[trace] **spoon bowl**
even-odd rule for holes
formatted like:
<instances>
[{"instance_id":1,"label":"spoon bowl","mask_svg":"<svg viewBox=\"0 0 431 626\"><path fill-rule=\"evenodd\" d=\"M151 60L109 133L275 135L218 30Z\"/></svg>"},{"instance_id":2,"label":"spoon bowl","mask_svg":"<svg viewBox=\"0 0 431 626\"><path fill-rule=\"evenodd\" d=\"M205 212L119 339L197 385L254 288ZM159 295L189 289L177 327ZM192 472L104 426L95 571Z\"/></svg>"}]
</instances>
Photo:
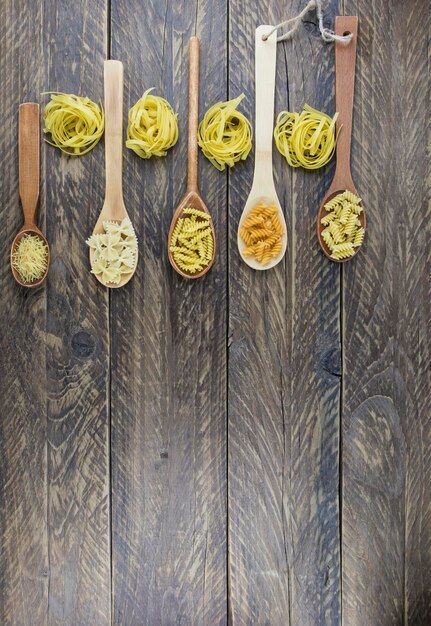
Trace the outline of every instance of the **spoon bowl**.
<instances>
[{"instance_id":1,"label":"spoon bowl","mask_svg":"<svg viewBox=\"0 0 431 626\"><path fill-rule=\"evenodd\" d=\"M123 121L123 64L116 60L107 60L104 64L105 117L105 158L106 176L105 199L101 212L93 230L93 234L100 234L105 233L103 223L107 221L119 223L128 216L122 193L122 155L123 139L122 135ZM110 288L120 288L130 281L136 270L138 255L138 251L136 251L135 265L130 272L122 274L119 283L106 283L100 274L95 274L98 281L103 285ZM90 248L89 255L91 264L93 264L94 250Z\"/></svg>"},{"instance_id":2,"label":"spoon bowl","mask_svg":"<svg viewBox=\"0 0 431 626\"><path fill-rule=\"evenodd\" d=\"M256 270L268 270L277 265L285 255L287 245L286 224L284 215L275 188L273 176L272 153L275 83L277 40L277 31L273 32L268 38L267 34L274 27L266 25L260 25L255 32L255 81L256 99L255 122L255 164L252 188L248 197L239 222L237 238L238 249L242 259L250 267ZM243 223L252 209L260 203L268 205L275 205L278 209L277 216L284 229L284 233L281 237L282 245L280 253L269 262L264 265L251 256L244 256L243 251L247 246L239 234Z\"/></svg>"},{"instance_id":3,"label":"spoon bowl","mask_svg":"<svg viewBox=\"0 0 431 626\"><path fill-rule=\"evenodd\" d=\"M204 275L212 266L214 262L216 251L216 243L214 226L211 218L209 225L212 234L214 245L213 257L209 264L200 271L193 274L185 272L179 267L177 265L170 249L170 244L176 224L179 218L183 217L183 213L184 209L189 208L197 209L209 215L210 214L203 200L197 191L188 191L175 211L170 227L168 238L168 254L170 263L179 274L185 278L195 279Z\"/></svg>"},{"instance_id":4,"label":"spoon bowl","mask_svg":"<svg viewBox=\"0 0 431 626\"><path fill-rule=\"evenodd\" d=\"M331 252L322 237L321 234L325 227L320 221L327 212L324 205L337 195L342 193L347 190L351 191L355 196L360 197L352 183L347 187L335 190L331 190L332 188L328 191L323 201L319 210L316 224L317 226L317 236L323 253L332 261L339 263L343 263L352 259L358 253L362 246L358 246L350 257L341 259L335 259L331 257ZM366 214L361 200L360 205L363 210L357 217L361 223L361 227L366 231Z\"/></svg>"},{"instance_id":5,"label":"spoon bowl","mask_svg":"<svg viewBox=\"0 0 431 626\"><path fill-rule=\"evenodd\" d=\"M211 261L200 271L192 274L184 271L177 265L171 251L171 245L172 235L176 226L178 219L182 217L184 209L189 208L197 209L209 215L209 211L204 202L198 190L198 154L197 143L199 95L199 39L194 36L189 39L189 80L188 93L189 101L188 124L188 171L187 190L185 195L174 212L169 231L168 238L168 257L171 264L175 271L183 277L189 279L196 279L201 277L209 271L215 262L216 244L215 233L212 218L209 223L213 240L213 253Z\"/></svg>"},{"instance_id":6,"label":"spoon bowl","mask_svg":"<svg viewBox=\"0 0 431 626\"><path fill-rule=\"evenodd\" d=\"M24 226L17 234L14 239L11 247L10 258L11 267L12 273L17 283L24 287L33 288L40 286L44 281L47 275L50 263L50 251L48 243L42 232L35 226ZM14 267L12 261L13 255L20 240L24 235L33 235L38 237L46 244L48 251L47 266L44 274L39 280L31 282L23 281L20 275Z\"/></svg>"},{"instance_id":7,"label":"spoon bowl","mask_svg":"<svg viewBox=\"0 0 431 626\"><path fill-rule=\"evenodd\" d=\"M331 253L321 235L322 230L326 227L320 223L322 218L326 213L325 204L335 196L347 190L360 197L353 183L350 166L350 158L353 106L358 18L354 16L337 16L335 22L335 35L353 35L348 43L335 41L335 77L336 109L339 113L336 124L336 130L338 138L336 149L336 167L333 180L318 211L316 224L318 241L323 252L332 262L343 263L350 261L359 252L363 244L356 248L351 256L341 259L335 259L331 257ZM361 202L362 211L358 216L362 226L366 231L366 211Z\"/></svg>"}]
</instances>

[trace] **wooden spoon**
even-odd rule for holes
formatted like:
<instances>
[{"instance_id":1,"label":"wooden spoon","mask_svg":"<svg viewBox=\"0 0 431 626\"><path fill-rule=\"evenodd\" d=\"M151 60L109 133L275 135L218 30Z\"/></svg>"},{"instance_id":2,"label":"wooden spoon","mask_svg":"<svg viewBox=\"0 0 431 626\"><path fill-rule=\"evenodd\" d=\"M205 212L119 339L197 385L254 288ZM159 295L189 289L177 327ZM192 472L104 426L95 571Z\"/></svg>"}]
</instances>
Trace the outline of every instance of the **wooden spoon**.
<instances>
[{"instance_id":1,"label":"wooden spoon","mask_svg":"<svg viewBox=\"0 0 431 626\"><path fill-rule=\"evenodd\" d=\"M321 218L327 213L324 205L336 195L348 190L358 197L358 193L352 179L350 165L350 158L355 70L356 51L358 20L357 16L337 16L335 22L335 34L340 35L352 34L352 38L349 43L335 42L335 75L336 109L339 113L336 124L337 134L340 129L338 137L336 151L336 168L334 177L322 203L317 216L317 234L320 245L325 255L333 261L341 263L351 260L357 253L362 246L356 247L353 255L343 259L332 259L330 251L323 240L321 234L325 226L321 224ZM358 217L362 227L366 229L366 219L364 206L363 210Z\"/></svg>"},{"instance_id":2,"label":"wooden spoon","mask_svg":"<svg viewBox=\"0 0 431 626\"><path fill-rule=\"evenodd\" d=\"M278 264L285 254L287 243L287 234L282 235L282 248L279 254L264 266L253 257L243 255L243 251L246 245L238 233L242 224L252 209L258 204L274 205L278 207L277 215L286 233L286 223L275 188L273 176L272 155L274 112L275 81L277 43L277 31L264 40L262 36L267 34L274 27L266 25L260 25L255 32L255 88L256 92L255 127L255 163L252 187L241 216L238 229L237 242L240 254L245 263L256 270L267 270Z\"/></svg>"},{"instance_id":3,"label":"wooden spoon","mask_svg":"<svg viewBox=\"0 0 431 626\"><path fill-rule=\"evenodd\" d=\"M50 259L49 247L45 237L35 224L35 220L39 194L40 175L39 171L40 161L39 105L35 103L22 103L19 108L19 193L21 201L24 219L23 225L13 241L10 255L12 274L17 282L24 287L33 288L39 286L45 279L48 271ZM12 257L18 243L23 235L36 235L45 243L48 248L47 268L43 276L38 280L30 283L23 281L19 274L12 265Z\"/></svg>"},{"instance_id":4,"label":"wooden spoon","mask_svg":"<svg viewBox=\"0 0 431 626\"><path fill-rule=\"evenodd\" d=\"M169 260L173 268L182 276L189 279L195 279L201 277L209 271L214 263L216 250L216 244L214 228L212 220L209 223L212 233L214 245L214 250L212 259L207 266L200 271L193 274L184 271L178 267L170 249L172 235L178 219L183 216L183 210L190 207L204 212L210 214L198 190L198 146L197 142L198 122L199 94L199 39L194 36L189 39L189 83L188 140L188 171L187 190L185 195L176 209L172 219L168 236L168 252Z\"/></svg>"},{"instance_id":5,"label":"wooden spoon","mask_svg":"<svg viewBox=\"0 0 431 626\"><path fill-rule=\"evenodd\" d=\"M123 124L123 64L116 60L107 60L104 64L105 119L105 164L106 172L105 195L104 203L101 212L94 228L93 234L104 233L103 221L112 221L121 222L128 214L124 203L122 189ZM136 261L135 266L130 273L122 274L119 284L105 283L100 275L95 276L103 285L112 288L118 288L129 282L136 270L138 252L136 252ZM93 259L94 250L90 248L90 263Z\"/></svg>"}]
</instances>

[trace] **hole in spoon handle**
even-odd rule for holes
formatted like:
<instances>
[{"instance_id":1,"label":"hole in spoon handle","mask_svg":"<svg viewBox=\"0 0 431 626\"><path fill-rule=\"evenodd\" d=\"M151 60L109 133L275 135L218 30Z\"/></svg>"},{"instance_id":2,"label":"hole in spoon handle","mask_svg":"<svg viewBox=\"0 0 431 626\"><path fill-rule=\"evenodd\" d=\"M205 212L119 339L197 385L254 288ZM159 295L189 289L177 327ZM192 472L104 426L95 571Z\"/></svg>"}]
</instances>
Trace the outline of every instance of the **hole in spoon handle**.
<instances>
[{"instance_id":1,"label":"hole in spoon handle","mask_svg":"<svg viewBox=\"0 0 431 626\"><path fill-rule=\"evenodd\" d=\"M37 204L39 195L39 166L40 155L39 106L37 103L22 103L19 108L19 192L21 200L25 225L34 225Z\"/></svg>"},{"instance_id":2,"label":"hole in spoon handle","mask_svg":"<svg viewBox=\"0 0 431 626\"><path fill-rule=\"evenodd\" d=\"M188 190L198 191L198 147L197 143L198 121L199 99L199 58L200 52L199 47L200 43L198 38L194 36L189 39L189 81L188 140Z\"/></svg>"},{"instance_id":3,"label":"hole in spoon handle","mask_svg":"<svg viewBox=\"0 0 431 626\"><path fill-rule=\"evenodd\" d=\"M353 36L349 43L335 41L335 58L336 110L339 114L337 122L337 132L341 128L337 143L337 170L336 174L340 181L350 178L350 157L354 91L355 75L356 51L358 20L357 16L337 16L335 20L335 34L342 35L348 30Z\"/></svg>"}]
</instances>

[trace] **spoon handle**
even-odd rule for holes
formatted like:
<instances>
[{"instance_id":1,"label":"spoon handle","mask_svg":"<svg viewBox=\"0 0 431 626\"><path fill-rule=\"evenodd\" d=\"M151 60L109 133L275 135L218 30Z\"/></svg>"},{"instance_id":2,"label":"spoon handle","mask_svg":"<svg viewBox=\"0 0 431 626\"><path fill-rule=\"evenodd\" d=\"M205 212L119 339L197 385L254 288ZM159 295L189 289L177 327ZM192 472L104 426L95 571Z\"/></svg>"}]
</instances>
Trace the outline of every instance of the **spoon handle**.
<instances>
[{"instance_id":1,"label":"spoon handle","mask_svg":"<svg viewBox=\"0 0 431 626\"><path fill-rule=\"evenodd\" d=\"M199 58L200 54L199 49L200 41L195 35L189 39L189 92L188 96L189 100L188 121L188 176L187 189L190 191L198 191L198 146L197 142L198 122L199 96Z\"/></svg>"},{"instance_id":2,"label":"spoon handle","mask_svg":"<svg viewBox=\"0 0 431 626\"><path fill-rule=\"evenodd\" d=\"M22 103L19 108L19 193L21 200L24 218L24 224L27 226L34 225L37 205L39 194L39 165L40 155L39 142L40 138L39 121L39 105L35 103Z\"/></svg>"},{"instance_id":3,"label":"spoon handle","mask_svg":"<svg viewBox=\"0 0 431 626\"><path fill-rule=\"evenodd\" d=\"M123 65L120 61L114 60L107 60L104 64L104 87L105 109L105 160L106 174L105 205L109 205L111 212L123 204L122 189L122 161L123 139L122 133L123 121Z\"/></svg>"},{"instance_id":4,"label":"spoon handle","mask_svg":"<svg viewBox=\"0 0 431 626\"><path fill-rule=\"evenodd\" d=\"M335 176L340 186L345 186L351 181L350 164L351 137L352 131L353 102L355 75L356 51L358 20L357 16L337 16L335 20L335 31L336 35L352 34L352 39L347 43L335 42L335 79L336 109L339 113L337 124L337 132L341 128L337 142L337 163Z\"/></svg>"},{"instance_id":5,"label":"spoon handle","mask_svg":"<svg viewBox=\"0 0 431 626\"><path fill-rule=\"evenodd\" d=\"M274 116L275 81L276 65L277 41L277 30L266 39L262 39L273 27L266 25L260 25L255 32L255 163L254 182L259 183L260 177L266 183L273 181L272 158L272 151Z\"/></svg>"}]
</instances>

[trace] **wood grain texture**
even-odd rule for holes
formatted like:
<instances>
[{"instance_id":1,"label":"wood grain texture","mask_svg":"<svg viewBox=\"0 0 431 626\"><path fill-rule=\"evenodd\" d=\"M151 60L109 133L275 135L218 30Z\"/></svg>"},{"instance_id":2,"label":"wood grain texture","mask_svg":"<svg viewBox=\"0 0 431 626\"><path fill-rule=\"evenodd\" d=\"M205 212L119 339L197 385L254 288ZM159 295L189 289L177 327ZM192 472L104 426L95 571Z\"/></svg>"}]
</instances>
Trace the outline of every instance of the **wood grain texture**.
<instances>
[{"instance_id":1,"label":"wood grain texture","mask_svg":"<svg viewBox=\"0 0 431 626\"><path fill-rule=\"evenodd\" d=\"M345 1L345 13L359 15L358 63L352 153L353 177L369 211L369 228L364 249L354 262L344 269L343 337L345 382L343 392L343 614L345 624L422 625L431 623L431 425L429 413L430 387L430 296L429 156L429 45L430 21L429 2L417 0L404 4L378 1L368 4Z\"/></svg>"},{"instance_id":2,"label":"wood grain texture","mask_svg":"<svg viewBox=\"0 0 431 626\"><path fill-rule=\"evenodd\" d=\"M46 191L47 235L52 251L52 264L48 278L46 343L48 442L48 509L50 578L49 593L49 623L65 625L88 624L109 624L110 618L109 447L108 398L109 371L108 297L106 291L90 273L86 237L90 235L103 201L104 175L103 143L82 158L72 158L45 144L45 172L49 175ZM44 36L44 57L47 69L44 90L61 90L87 96L96 101L103 101L103 63L106 53L107 1L79 3L46 2L43 18Z\"/></svg>"},{"instance_id":3,"label":"wood grain texture","mask_svg":"<svg viewBox=\"0 0 431 626\"><path fill-rule=\"evenodd\" d=\"M226 3L207 0L177 4L166 1L143 4L137 0L120 0L112 4L111 57L123 59L125 70L125 111L129 109L147 88L155 87L155 94L166 97L179 115L180 140L165 158L145 161L126 150L124 169L125 201L138 234L141 256L134 279L120 292L111 294L112 361L111 382L112 434L112 484L113 620L115 624L168 624L218 625L226 622L226 174L220 174L199 154L200 191L215 221L219 254L213 269L200 280L188 281L177 275L167 261L167 235L173 211L185 192L187 173L187 122L188 38L195 33L201 40L200 69L200 114L226 94Z\"/></svg>"},{"instance_id":4,"label":"wood grain texture","mask_svg":"<svg viewBox=\"0 0 431 626\"><path fill-rule=\"evenodd\" d=\"M340 352L339 302L340 298L338 268L324 260L316 241L314 225L319 204L331 179L332 167L316 173L291 170L279 154L274 152L276 187L287 219L288 245L285 260L270 272L252 272L239 258L236 247L236 226L252 180L252 158L235 168L229 179L230 231L229 292L230 343L229 356L229 543L230 613L234 625L297 625L336 624L340 621L338 473L339 436ZM278 46L276 109L301 110L305 102L330 113L334 113L333 50L319 39L314 16L309 14L295 39ZM233 98L243 91L247 94L243 106L251 116L254 110L253 44L256 24L276 23L301 11L302 2L257 2L243 10L243 2L230 2L229 95ZM331 23L338 6L333 2L326 7L325 23Z\"/></svg>"},{"instance_id":5,"label":"wood grain texture","mask_svg":"<svg viewBox=\"0 0 431 626\"><path fill-rule=\"evenodd\" d=\"M43 81L42 50L41 7L35 4L28 8L26 2L2 2L2 18L0 22L0 74L3 80L0 95L1 118L7 121L0 136L1 198L2 226L0 230L0 283L2 302L0 309L0 346L1 356L0 397L1 401L0 424L0 623L5 626L47 624L48 592L49 581L48 574L46 451L46 401L44 332L46 316L46 293L44 289L28 291L18 286L13 279L8 261L8 253L14 237L22 224L22 213L18 192L18 109L20 101L37 99ZM39 224L44 225L44 209L42 205L39 215ZM32 52L30 57L30 39Z\"/></svg>"}]
</instances>

